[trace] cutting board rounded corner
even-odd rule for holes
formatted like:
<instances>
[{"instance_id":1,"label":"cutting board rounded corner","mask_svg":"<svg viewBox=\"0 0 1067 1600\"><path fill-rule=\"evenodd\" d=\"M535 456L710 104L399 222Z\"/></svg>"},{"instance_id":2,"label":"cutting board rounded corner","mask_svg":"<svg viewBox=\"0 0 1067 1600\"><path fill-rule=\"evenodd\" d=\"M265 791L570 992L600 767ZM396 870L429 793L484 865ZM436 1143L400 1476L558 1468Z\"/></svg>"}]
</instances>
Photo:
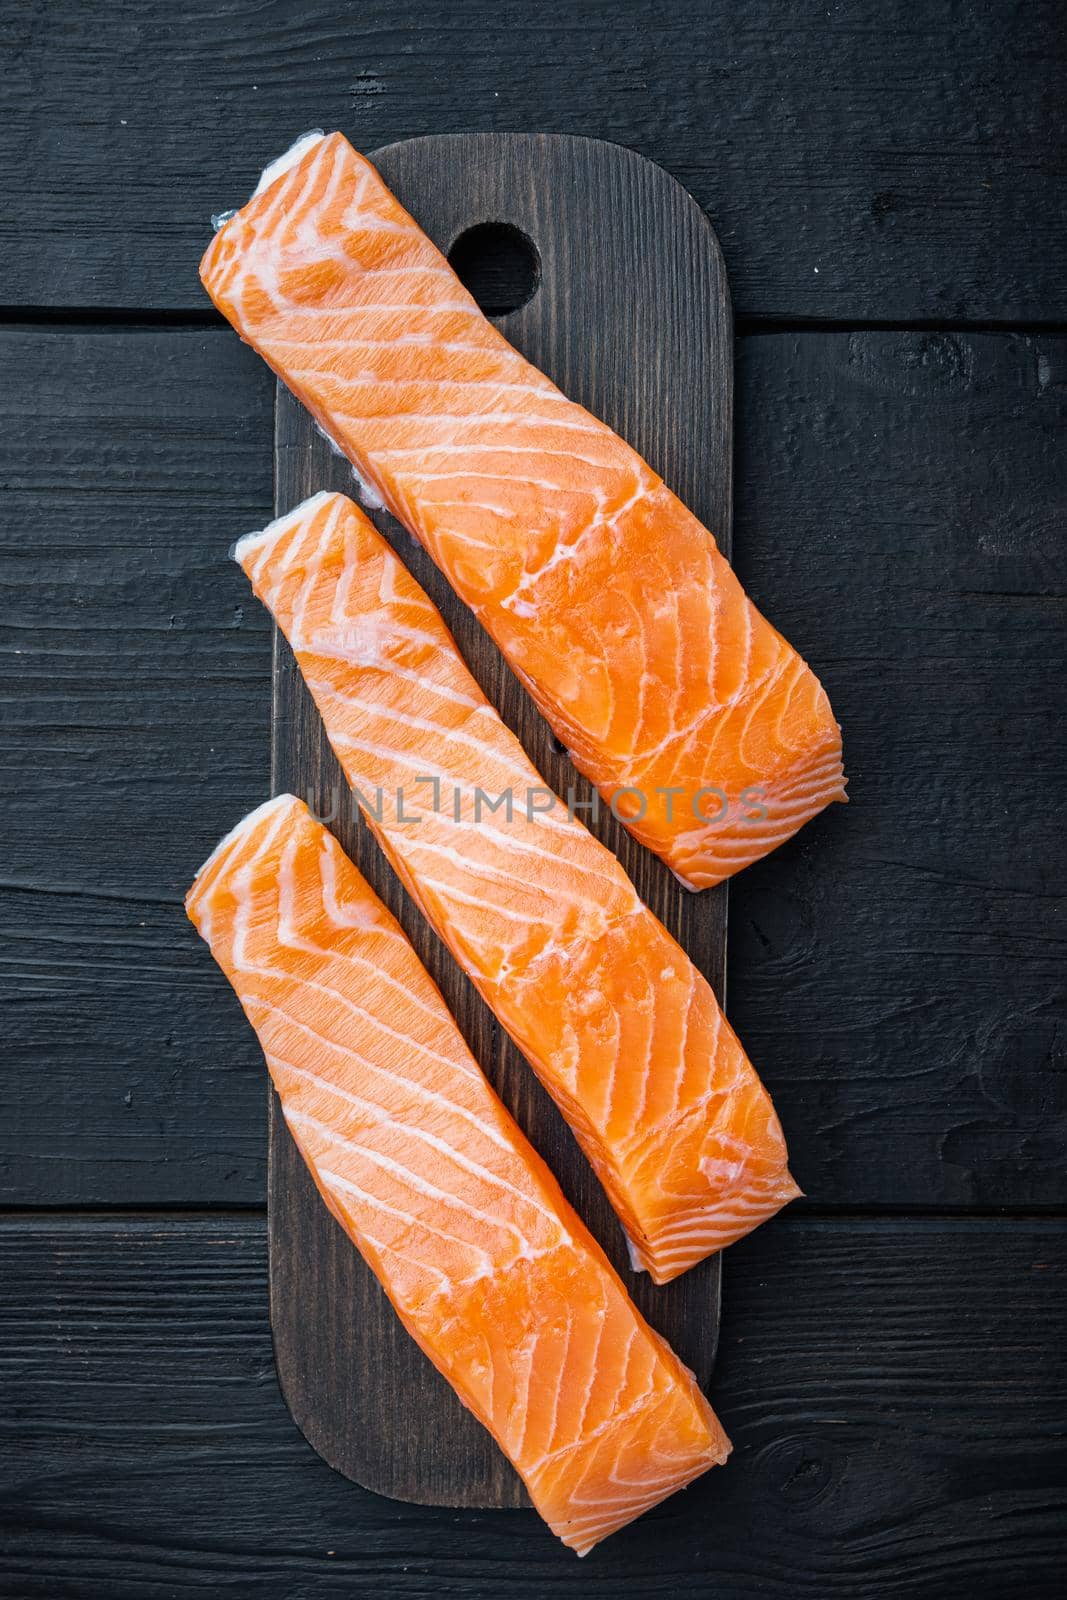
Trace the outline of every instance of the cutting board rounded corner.
<instances>
[{"instance_id":1,"label":"cutting board rounded corner","mask_svg":"<svg viewBox=\"0 0 1067 1600\"><path fill-rule=\"evenodd\" d=\"M417 136L385 145L371 152L368 159L381 170L400 160L406 161L424 151L436 162L449 155L452 145L470 167L477 168L480 163L514 163L521 159L536 161L550 150L565 152L576 162L592 166L594 160L603 160L617 166L632 164L649 184L662 188L665 197L690 215L694 225L706 233L721 276L724 301L732 319L732 307L724 257L718 234L709 215L685 185L664 166L632 147L621 142L562 132L456 133ZM439 247L447 249L448 242L438 240ZM481 220L506 220L487 216Z\"/></svg>"}]
</instances>

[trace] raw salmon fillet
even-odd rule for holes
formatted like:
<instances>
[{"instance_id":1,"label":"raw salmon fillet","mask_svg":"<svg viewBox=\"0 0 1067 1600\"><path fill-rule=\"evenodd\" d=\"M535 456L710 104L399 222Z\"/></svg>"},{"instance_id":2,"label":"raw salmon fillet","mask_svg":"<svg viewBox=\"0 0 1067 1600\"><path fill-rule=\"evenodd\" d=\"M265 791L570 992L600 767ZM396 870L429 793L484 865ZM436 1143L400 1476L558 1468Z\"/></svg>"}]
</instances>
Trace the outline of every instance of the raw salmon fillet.
<instances>
[{"instance_id":1,"label":"raw salmon fillet","mask_svg":"<svg viewBox=\"0 0 1067 1600\"><path fill-rule=\"evenodd\" d=\"M730 1444L690 1371L642 1319L601 1251L484 1078L433 983L400 928L325 828L290 794L257 809L223 840L198 875L186 902L189 915L232 984L259 1038L290 1130L328 1207L379 1278L408 1331L513 1462L549 1527L579 1555L726 1457Z\"/></svg>"},{"instance_id":2,"label":"raw salmon fillet","mask_svg":"<svg viewBox=\"0 0 1067 1600\"><path fill-rule=\"evenodd\" d=\"M234 554L290 642L338 758L395 870L431 924L530 1062L568 1120L623 1222L636 1263L662 1284L748 1231L799 1193L789 1173L782 1132L769 1098L720 1010L711 987L639 897L615 857L558 801L472 678L437 610L363 512L342 494L320 494L235 547Z\"/></svg>"},{"instance_id":3,"label":"raw salmon fillet","mask_svg":"<svg viewBox=\"0 0 1067 1600\"><path fill-rule=\"evenodd\" d=\"M254 198L222 226L202 260L201 277L215 304L300 399L393 514L420 540L503 652L570 753L627 826L693 890L717 883L778 846L831 801L845 799L840 732L825 693L810 668L750 602L710 534L630 446L562 393L505 341L370 164L336 133L307 139L267 172Z\"/></svg>"}]
</instances>

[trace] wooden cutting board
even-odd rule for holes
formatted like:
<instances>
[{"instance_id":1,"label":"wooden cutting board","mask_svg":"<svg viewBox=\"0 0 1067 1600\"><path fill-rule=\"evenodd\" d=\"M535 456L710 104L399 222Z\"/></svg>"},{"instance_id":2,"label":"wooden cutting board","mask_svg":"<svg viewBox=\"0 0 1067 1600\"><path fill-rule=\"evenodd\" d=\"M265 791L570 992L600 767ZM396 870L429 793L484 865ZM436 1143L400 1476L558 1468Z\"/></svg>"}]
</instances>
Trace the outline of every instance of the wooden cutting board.
<instances>
[{"instance_id":1,"label":"wooden cutting board","mask_svg":"<svg viewBox=\"0 0 1067 1600\"><path fill-rule=\"evenodd\" d=\"M431 136L388 146L371 157L391 188L463 275L509 340L564 390L627 438L731 550L732 330L727 282L715 233L694 200L666 172L629 150L599 141L561 135L479 134ZM494 1444L404 1332L371 1273L323 1206L271 1098L269 1178L270 1309L279 1377L290 1412L312 1445L332 1466L369 1489L401 1500L472 1508L527 1504L521 1483ZM620 1226L564 1122L519 1053L403 893L365 826L351 820L346 787L285 641L275 634L272 790L291 790L329 818L346 849L404 926L487 1074L623 1277L643 1313L706 1383L713 1367L719 1321L720 1267L716 1258L662 1289L629 1269ZM554 790L589 793L493 645L415 541L384 513L374 518L443 613L473 673ZM726 887L693 896L608 816L595 830L618 855L641 894L724 997ZM354 490L349 467L328 448L304 410L279 386L276 419L276 506L279 514L320 489Z\"/></svg>"}]
</instances>

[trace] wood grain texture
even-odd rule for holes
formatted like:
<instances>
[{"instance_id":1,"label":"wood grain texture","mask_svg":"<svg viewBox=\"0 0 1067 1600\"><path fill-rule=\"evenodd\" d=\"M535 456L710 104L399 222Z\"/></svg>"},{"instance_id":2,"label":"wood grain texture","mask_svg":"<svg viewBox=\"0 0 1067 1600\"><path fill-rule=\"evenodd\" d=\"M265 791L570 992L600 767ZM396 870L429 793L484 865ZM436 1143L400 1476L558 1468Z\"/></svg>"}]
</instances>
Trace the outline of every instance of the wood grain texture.
<instances>
[{"instance_id":1,"label":"wood grain texture","mask_svg":"<svg viewBox=\"0 0 1067 1600\"><path fill-rule=\"evenodd\" d=\"M728 290L715 237L706 217L671 177L631 152L595 141L550 136L456 135L408 141L375 154L385 181L443 250L478 223L507 222L532 238L541 259L540 286L528 304L497 321L502 331L534 364L633 443L730 549L732 446L732 337ZM272 1322L282 1387L301 1429L329 1462L369 1488L424 1503L483 1506L525 1503L524 1492L504 1458L401 1329L371 1273L328 1215L273 1102L269 1187ZM401 920L488 1075L624 1278L642 1312L706 1384L713 1364L718 1321L719 1263L712 1259L662 1289L630 1270L619 1222L559 1115L520 1054L405 897L363 826L354 824L345 784L291 655L280 639L275 646L273 789L295 791L322 817L341 811L335 827L354 860ZM586 805L592 792L556 748L550 732L484 632L414 541L384 513L375 518L444 616L475 676L557 794L573 785ZM607 813L596 830L619 857L641 895L722 995L725 960L726 888L694 897ZM306 413L280 388L277 421L276 507L280 513L325 486L355 492L350 468L328 448Z\"/></svg>"},{"instance_id":2,"label":"wood grain texture","mask_svg":"<svg viewBox=\"0 0 1067 1600\"><path fill-rule=\"evenodd\" d=\"M1067 864L1062 846L1067 724L1067 340L1036 337L844 333L816 338L749 339L741 351L737 563L740 578L821 675L844 730L850 804L825 813L780 851L738 877L731 889L731 1018L777 1100L800 1184L819 1205L1064 1205L1067 1135Z\"/></svg>"},{"instance_id":3,"label":"wood grain texture","mask_svg":"<svg viewBox=\"0 0 1067 1600\"><path fill-rule=\"evenodd\" d=\"M187 878L224 828L267 791L268 631L225 547L269 512L269 375L227 332L162 327L171 312L211 316L194 276L210 212L244 197L266 158L308 125L340 126L363 148L431 129L558 128L633 144L683 180L717 223L741 317L933 323L933 331L763 336L740 341L738 570L829 682L845 721L853 801L733 885L730 1012L778 1099L799 1174L819 1207L1062 1206L1064 1154L1063 582L1065 341L938 334L947 322L1064 323L1063 90L1067 41L1058 0L844 0L841 4L523 0L359 0L86 3L0 0L0 149L5 157L0 306L126 309L133 320L0 329L0 794L0 993L5 1029L0 1199L15 1205L259 1204L266 1184L262 1061L237 1004L180 912ZM715 1398L737 1447L728 1466L578 1564L526 1512L417 1509L365 1493L326 1469L291 1424L277 1390L268 1326L264 1219L11 1220L0 1224L0 1588L5 1600L162 1600L193 1593L243 1600L543 1600L544 1595L735 1600L1059 1600L1066 1524L1063 1224L1049 1221L814 1220L796 1211L730 1252Z\"/></svg>"},{"instance_id":4,"label":"wood grain texture","mask_svg":"<svg viewBox=\"0 0 1067 1600\"><path fill-rule=\"evenodd\" d=\"M738 342L736 565L752 595L824 676L844 724L852 798L731 886L729 1013L777 1100L800 1181L818 1206L1046 1206L1062 1204L1067 1141L1063 1067L1065 870L1059 817L1067 776L1063 728L1067 626L1062 557L1067 489L1067 339L1017 336L811 333L747 337ZM224 830L268 792L269 629L226 548L269 515L271 381L230 332L101 328L0 330L0 709L5 833L0 889L0 989L6 1024L0 1170L6 1204L263 1204L266 1142L261 1057L231 992L183 916L180 900L195 869Z\"/></svg>"},{"instance_id":5,"label":"wood grain texture","mask_svg":"<svg viewBox=\"0 0 1067 1600\"><path fill-rule=\"evenodd\" d=\"M264 1179L261 1058L235 1000L220 987L181 911L190 877L226 827L269 791L269 625L226 552L235 530L261 525L271 505L270 433L274 386L253 356L223 331L91 328L0 330L0 802L4 808L0 879L0 998L4 1019L4 1112L0 1120L0 1203L61 1204L262 1201Z\"/></svg>"},{"instance_id":6,"label":"wood grain texture","mask_svg":"<svg viewBox=\"0 0 1067 1600\"><path fill-rule=\"evenodd\" d=\"M242 202L266 161L309 126L340 127L363 150L429 131L559 130L618 140L667 167L709 211L722 238L739 316L878 320L1064 319L1063 263L1067 241L1062 108L1067 42L1059 0L842 0L830 7L793 0L663 0L652 10L640 0L495 0L306 1L297 12L283 0L100 3L4 0L0 13L5 70L0 88L0 156L9 181L0 223L0 305L205 307L194 273L212 212Z\"/></svg>"},{"instance_id":7,"label":"wood grain texture","mask_svg":"<svg viewBox=\"0 0 1067 1600\"><path fill-rule=\"evenodd\" d=\"M7 1600L168 1600L191 1593L245 1600L430 1600L513 1600L702 1597L731 1600L998 1600L1055 1600L1062 1592L1062 1539L1067 1511L1067 1460L1062 1429L1067 1377L1062 1345L1049 1342L1067 1318L1067 1241L1062 1221L814 1221L791 1215L731 1250L714 1400L736 1445L730 1462L579 1561L554 1541L531 1511L455 1512L378 1499L329 1471L294 1429L277 1390L266 1313L266 1237L262 1219L37 1220L0 1224L0 1456L0 1594Z\"/></svg>"}]
</instances>

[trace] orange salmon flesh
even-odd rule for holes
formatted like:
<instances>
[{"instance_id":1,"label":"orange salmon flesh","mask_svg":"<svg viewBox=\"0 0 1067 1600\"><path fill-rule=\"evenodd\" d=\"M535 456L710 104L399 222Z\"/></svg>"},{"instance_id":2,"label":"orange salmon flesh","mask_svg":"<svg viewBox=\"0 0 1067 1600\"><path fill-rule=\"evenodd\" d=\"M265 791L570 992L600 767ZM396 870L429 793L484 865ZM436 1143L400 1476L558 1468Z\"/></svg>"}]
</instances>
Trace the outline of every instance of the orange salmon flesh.
<instances>
[{"instance_id":1,"label":"orange salmon flesh","mask_svg":"<svg viewBox=\"0 0 1067 1600\"><path fill-rule=\"evenodd\" d=\"M640 1316L610 1265L481 1073L432 981L400 928L325 828L293 796L283 795L250 814L220 845L202 868L186 900L188 913L232 985L260 1040L287 1124L326 1204L379 1278L405 1327L514 1464L551 1531L580 1555L726 1457L730 1444L690 1371Z\"/></svg>"},{"instance_id":2,"label":"orange salmon flesh","mask_svg":"<svg viewBox=\"0 0 1067 1600\"><path fill-rule=\"evenodd\" d=\"M388 190L373 166L336 133L307 141L265 174L262 190L221 226L203 259L200 277L217 307L300 399L394 515L418 538L503 652L575 762L636 835L692 890L716 884L777 847L832 801L846 799L840 732L823 689L810 668L749 600L711 535L633 449L530 365L488 321L441 254Z\"/></svg>"},{"instance_id":3,"label":"orange salmon flesh","mask_svg":"<svg viewBox=\"0 0 1067 1600\"><path fill-rule=\"evenodd\" d=\"M235 546L235 556L290 643L345 774L364 802L366 819L413 899L527 1058L566 1117L624 1224L635 1262L662 1284L741 1236L798 1195L775 1110L704 977L640 898L616 858L558 800L551 811L527 808L528 795L553 796L521 745L483 696L435 607L364 513L344 495L322 493ZM511 810L484 811L476 790L493 799L513 795Z\"/></svg>"}]
</instances>

